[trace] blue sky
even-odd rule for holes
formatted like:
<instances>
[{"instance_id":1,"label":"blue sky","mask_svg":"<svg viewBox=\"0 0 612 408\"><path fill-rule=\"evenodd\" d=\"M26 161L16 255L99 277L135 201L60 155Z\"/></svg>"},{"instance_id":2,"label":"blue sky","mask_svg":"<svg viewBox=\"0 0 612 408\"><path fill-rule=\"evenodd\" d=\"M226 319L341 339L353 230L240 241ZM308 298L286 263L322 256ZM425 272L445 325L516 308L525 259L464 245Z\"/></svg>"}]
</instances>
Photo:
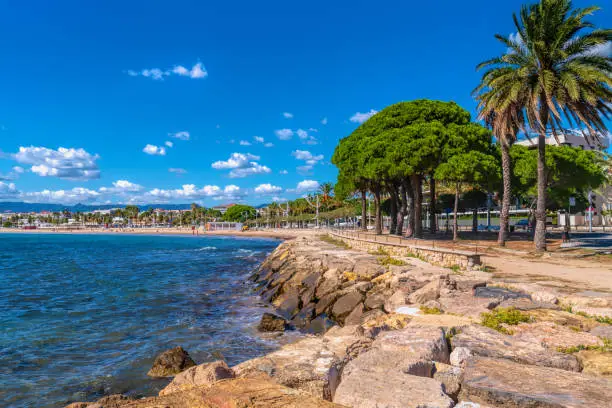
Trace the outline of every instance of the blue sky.
<instances>
[{"instance_id":1,"label":"blue sky","mask_svg":"<svg viewBox=\"0 0 612 408\"><path fill-rule=\"evenodd\" d=\"M399 101L420 98L452 100L474 113L475 103L470 94L480 78L474 67L480 62L505 51L492 35L513 33L511 14L519 9L522 1L417 2L397 1L312 1L308 2L254 1L211 2L179 1L113 1L97 2L55 1L6 2L2 5L0 88L0 200L75 203L112 203L197 202L207 206L236 200L254 204L298 197L322 182L335 180L336 169L328 162L339 139L350 134L369 113ZM600 26L612 19L609 0L591 20ZM576 6L591 5L589 1L574 1Z\"/></svg>"}]
</instances>

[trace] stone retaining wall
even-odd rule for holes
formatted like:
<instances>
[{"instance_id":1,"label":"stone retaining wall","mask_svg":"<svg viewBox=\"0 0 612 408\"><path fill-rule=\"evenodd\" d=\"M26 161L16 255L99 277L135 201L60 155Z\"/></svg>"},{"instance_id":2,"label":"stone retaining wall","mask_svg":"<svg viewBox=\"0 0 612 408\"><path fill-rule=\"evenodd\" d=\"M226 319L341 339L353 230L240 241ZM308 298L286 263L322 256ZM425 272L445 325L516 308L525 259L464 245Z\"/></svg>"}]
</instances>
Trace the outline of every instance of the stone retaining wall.
<instances>
[{"instance_id":1,"label":"stone retaining wall","mask_svg":"<svg viewBox=\"0 0 612 408\"><path fill-rule=\"evenodd\" d=\"M344 242L353 248L371 252L384 251L390 255L404 257L411 257L415 256L434 265L451 268L457 267L464 270L475 270L481 267L480 255L472 252L420 246L412 246L403 244L388 242L383 243L366 239L346 236L332 231L330 235Z\"/></svg>"}]
</instances>

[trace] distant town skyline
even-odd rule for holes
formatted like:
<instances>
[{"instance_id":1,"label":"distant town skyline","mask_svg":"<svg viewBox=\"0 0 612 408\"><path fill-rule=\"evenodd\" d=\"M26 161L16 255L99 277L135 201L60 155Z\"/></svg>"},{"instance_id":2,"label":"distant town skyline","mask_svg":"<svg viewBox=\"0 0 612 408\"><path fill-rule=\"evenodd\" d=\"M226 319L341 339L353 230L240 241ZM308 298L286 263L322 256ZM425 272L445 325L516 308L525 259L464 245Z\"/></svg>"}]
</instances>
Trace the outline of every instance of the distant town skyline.
<instances>
[{"instance_id":1,"label":"distant town skyline","mask_svg":"<svg viewBox=\"0 0 612 408\"><path fill-rule=\"evenodd\" d=\"M330 162L336 144L376 112L397 101L425 98L455 101L475 115L476 104L471 95L481 76L475 68L479 62L503 52L493 35L513 33L511 14L519 10L524 1L449 3L442 8L435 4L387 1L377 5L363 1L310 2L302 5L277 1L216 3L189 1L133 3L114 1L85 4L73 1L13 3L3 6L4 21L0 33L11 40L3 45L5 63L0 66L0 200L62 204L182 204L194 202L209 207L232 202L255 204L289 200L316 191L321 183L336 180L336 169ZM591 19L601 25L612 17L606 6ZM577 8L594 4L583 0L573 2ZM611 45L600 51L611 54Z\"/></svg>"}]
</instances>

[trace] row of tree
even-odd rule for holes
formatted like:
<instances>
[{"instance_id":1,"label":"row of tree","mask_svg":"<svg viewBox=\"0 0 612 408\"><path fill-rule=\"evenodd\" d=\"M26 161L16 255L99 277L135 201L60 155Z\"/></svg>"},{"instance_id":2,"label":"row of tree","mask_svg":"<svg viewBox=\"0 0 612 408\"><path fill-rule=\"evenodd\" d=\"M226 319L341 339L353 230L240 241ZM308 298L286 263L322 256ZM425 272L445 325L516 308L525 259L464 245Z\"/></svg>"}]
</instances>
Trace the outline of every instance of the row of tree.
<instances>
[{"instance_id":1,"label":"row of tree","mask_svg":"<svg viewBox=\"0 0 612 408\"><path fill-rule=\"evenodd\" d=\"M430 197L435 197L437 182L443 182L454 188L456 211L461 190L466 186L499 192L502 201L499 242L502 246L507 238L509 208L513 189L535 190L536 217L535 245L538 250L546 250L545 232L547 193L555 192L567 196L587 187L597 187L603 180L604 174L595 154L566 147L550 149L546 147L546 136L559 137L567 126L582 127L585 139L597 145L600 135L606 131L605 121L612 110L612 65L610 57L598 55L597 49L612 39L609 29L596 29L584 19L598 8L572 9L570 0L541 0L538 4L524 6L514 21L518 35L514 37L495 36L509 49L504 55L485 62L478 67L486 69L475 95L479 103L479 117L487 127L472 121L468 112L452 102L421 100L399 103L386 108L372 117L339 143L331 160L339 169L336 191L342 198L358 193L362 203L362 215L365 219L367 194L373 194L376 212L375 231L382 234L381 199L388 194L391 219L390 234L402 234L404 218L408 220L405 227L408 236L422 237L423 184L427 184ZM520 134L537 137L537 151L511 146ZM435 231L436 199L430 201L431 230ZM578 167L577 177L560 178L559 174ZM502 179L504 188L495 189ZM493 135L499 147L493 144Z\"/></svg>"}]
</instances>

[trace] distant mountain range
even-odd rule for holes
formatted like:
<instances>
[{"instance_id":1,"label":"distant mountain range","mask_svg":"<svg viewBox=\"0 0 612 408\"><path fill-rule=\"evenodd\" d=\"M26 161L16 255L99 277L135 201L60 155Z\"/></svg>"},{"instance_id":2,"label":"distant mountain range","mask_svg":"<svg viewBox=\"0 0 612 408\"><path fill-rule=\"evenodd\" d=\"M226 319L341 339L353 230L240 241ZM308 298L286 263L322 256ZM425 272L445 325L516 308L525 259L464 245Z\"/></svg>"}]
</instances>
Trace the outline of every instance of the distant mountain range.
<instances>
[{"instance_id":1,"label":"distant mountain range","mask_svg":"<svg viewBox=\"0 0 612 408\"><path fill-rule=\"evenodd\" d=\"M94 205L78 204L72 205L68 205L45 203L6 202L0 202L0 213L9 212L40 212L44 211L59 212L66 210L72 212L88 212L96 210L102 210L114 208L124 208L126 204ZM140 211L145 211L152 208L163 208L169 210L185 210L191 208L191 204L148 204L144 205L139 205Z\"/></svg>"}]
</instances>

